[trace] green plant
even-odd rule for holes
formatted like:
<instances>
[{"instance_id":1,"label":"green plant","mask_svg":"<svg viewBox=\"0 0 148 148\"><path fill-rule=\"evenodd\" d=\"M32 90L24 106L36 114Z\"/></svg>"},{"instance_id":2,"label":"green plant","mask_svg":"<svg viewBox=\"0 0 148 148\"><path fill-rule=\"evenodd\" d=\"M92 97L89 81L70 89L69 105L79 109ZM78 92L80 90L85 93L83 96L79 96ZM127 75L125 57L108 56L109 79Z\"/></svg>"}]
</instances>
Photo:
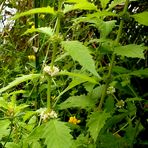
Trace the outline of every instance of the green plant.
<instances>
[{"instance_id":1,"label":"green plant","mask_svg":"<svg viewBox=\"0 0 148 148\"><path fill-rule=\"evenodd\" d=\"M35 0L35 8L15 15L12 19L15 20L25 16L34 15L35 19L35 28L31 28L24 32L23 36L37 33L32 44L34 51L36 63L35 70L36 74L23 75L7 85L0 89L1 99L0 108L2 112L1 117L0 125L6 124L4 126L0 126L0 130L4 132L0 135L2 147L39 147L60 148L69 148L90 147L94 148L119 147L133 147L136 142L137 135L146 127L141 120L137 113L138 105L144 103L146 106L145 95L140 96L131 80L134 76L148 78L148 69L143 66L141 69L135 68L131 63L136 59L145 61L145 55L147 48L142 41L138 45L136 42L128 44L123 41L124 27L127 20L134 20L143 25L148 26L147 18L147 11L135 14L128 13L129 0L115 0L111 1L107 0L94 1L90 2L86 0L62 0L49 2L43 1L39 3ZM44 25L39 17L42 13L51 18L50 22L45 21ZM16 94L21 94L22 99L27 98L27 101L22 105L20 100L16 101ZM124 3L123 11L115 12L117 5ZM19 90L11 89L23 83L23 90ZM124 67L124 63L128 63L130 68ZM35 103L31 108L32 101L31 97ZM141 108L147 113L146 109ZM45 7L38 7L40 5Z\"/></svg>"}]
</instances>

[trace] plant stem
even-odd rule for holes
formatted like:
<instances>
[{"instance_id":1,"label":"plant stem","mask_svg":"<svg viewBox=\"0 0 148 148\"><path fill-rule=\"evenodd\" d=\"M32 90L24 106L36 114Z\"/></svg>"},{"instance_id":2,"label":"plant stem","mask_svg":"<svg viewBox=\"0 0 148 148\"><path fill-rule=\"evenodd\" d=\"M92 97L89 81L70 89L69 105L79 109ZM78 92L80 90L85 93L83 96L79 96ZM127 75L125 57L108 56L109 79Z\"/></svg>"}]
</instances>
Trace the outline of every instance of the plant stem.
<instances>
[{"instance_id":1,"label":"plant stem","mask_svg":"<svg viewBox=\"0 0 148 148\"><path fill-rule=\"evenodd\" d=\"M50 112L51 106L51 76L47 75L49 76L45 76L47 77L47 83L48 81L47 88L47 110L49 110Z\"/></svg>"},{"instance_id":2,"label":"plant stem","mask_svg":"<svg viewBox=\"0 0 148 148\"><path fill-rule=\"evenodd\" d=\"M107 89L111 80L112 69L114 65L115 58L115 56L116 58L115 53L113 53L112 56L109 68L109 71L106 79L106 83L103 90L100 102L98 108L98 110L101 110L103 104L106 94ZM123 23L124 23L123 19L121 20L120 21L120 22L117 36L115 41L115 45L116 47L119 43L123 27ZM123 12L123 16L127 11L128 5L129 4L129 0L126 0Z\"/></svg>"},{"instance_id":3,"label":"plant stem","mask_svg":"<svg viewBox=\"0 0 148 148\"><path fill-rule=\"evenodd\" d=\"M53 69L54 62L56 57L56 55L58 44L58 38L60 30L61 18L62 4L63 0L59 0L58 5L58 11L57 18L55 26L55 41L53 43L53 50L51 64L51 69Z\"/></svg>"}]
</instances>

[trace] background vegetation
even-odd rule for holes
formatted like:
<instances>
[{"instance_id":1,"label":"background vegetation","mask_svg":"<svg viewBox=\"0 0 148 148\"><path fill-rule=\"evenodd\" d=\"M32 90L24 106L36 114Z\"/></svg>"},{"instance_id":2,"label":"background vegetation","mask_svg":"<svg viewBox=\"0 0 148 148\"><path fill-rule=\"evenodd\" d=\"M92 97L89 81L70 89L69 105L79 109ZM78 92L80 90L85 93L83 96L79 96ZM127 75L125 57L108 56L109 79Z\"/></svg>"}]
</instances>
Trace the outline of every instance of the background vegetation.
<instances>
[{"instance_id":1,"label":"background vegetation","mask_svg":"<svg viewBox=\"0 0 148 148\"><path fill-rule=\"evenodd\" d=\"M148 38L147 34L148 24L148 4L147 0L52 0L36 0L32 1L26 0L0 0L0 28L0 44L0 142L0 147L13 148L39 148L43 147L54 148L130 148L148 147L148 141L147 137L148 129L148 91L147 86L148 78L148 62L147 55Z\"/></svg>"}]
</instances>

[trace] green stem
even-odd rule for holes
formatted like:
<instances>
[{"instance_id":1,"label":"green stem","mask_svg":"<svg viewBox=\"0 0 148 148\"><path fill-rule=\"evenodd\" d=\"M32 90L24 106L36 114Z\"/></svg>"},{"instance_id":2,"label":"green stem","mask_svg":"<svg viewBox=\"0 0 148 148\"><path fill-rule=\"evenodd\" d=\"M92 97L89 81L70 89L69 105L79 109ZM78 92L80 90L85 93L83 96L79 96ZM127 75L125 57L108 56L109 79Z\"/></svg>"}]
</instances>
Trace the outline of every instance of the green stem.
<instances>
[{"instance_id":1,"label":"green stem","mask_svg":"<svg viewBox=\"0 0 148 148\"><path fill-rule=\"evenodd\" d=\"M106 94L107 89L111 80L112 69L114 65L115 57L116 57L114 53L113 52L112 56L109 68L109 71L106 79L106 83L103 90L100 102L98 108L98 110L101 110L102 106L103 105ZM117 36L115 42L116 47L119 43L123 27L123 26L124 21L122 20L124 19L120 20L120 22ZM128 5L129 4L129 0L126 0L123 12L123 16L127 11Z\"/></svg>"},{"instance_id":2,"label":"green stem","mask_svg":"<svg viewBox=\"0 0 148 148\"><path fill-rule=\"evenodd\" d=\"M50 112L51 106L51 76L46 76L47 78L47 83L48 81L47 88L47 110L49 110Z\"/></svg>"},{"instance_id":3,"label":"green stem","mask_svg":"<svg viewBox=\"0 0 148 148\"><path fill-rule=\"evenodd\" d=\"M58 44L58 38L60 30L61 18L62 4L63 0L59 0L58 7L58 11L57 18L55 26L55 41L53 43L53 50L51 62L51 69L53 69L53 67L56 56Z\"/></svg>"}]
</instances>

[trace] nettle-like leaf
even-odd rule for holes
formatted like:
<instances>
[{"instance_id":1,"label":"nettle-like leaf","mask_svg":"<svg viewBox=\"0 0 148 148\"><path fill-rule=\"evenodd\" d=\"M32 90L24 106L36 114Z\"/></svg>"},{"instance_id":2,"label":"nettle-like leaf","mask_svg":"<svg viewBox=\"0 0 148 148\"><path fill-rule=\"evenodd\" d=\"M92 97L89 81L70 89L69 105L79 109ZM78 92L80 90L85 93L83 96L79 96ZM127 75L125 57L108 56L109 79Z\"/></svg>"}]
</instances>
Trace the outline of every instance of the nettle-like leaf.
<instances>
[{"instance_id":1,"label":"nettle-like leaf","mask_svg":"<svg viewBox=\"0 0 148 148\"><path fill-rule=\"evenodd\" d=\"M127 0L113 0L109 6L110 7L106 10L109 10L115 7L115 6L125 2Z\"/></svg>"},{"instance_id":2,"label":"nettle-like leaf","mask_svg":"<svg viewBox=\"0 0 148 148\"><path fill-rule=\"evenodd\" d=\"M51 7L49 5L48 7L36 8L29 10L28 11L17 14L13 17L11 18L14 20L24 16L35 14L40 13L44 13L51 14L55 15L57 13L53 10L55 9Z\"/></svg>"},{"instance_id":3,"label":"nettle-like leaf","mask_svg":"<svg viewBox=\"0 0 148 148\"><path fill-rule=\"evenodd\" d=\"M87 14L87 17L89 18L98 17L102 17L113 16L117 16L119 15L113 12L109 12L105 10L100 11L99 9L98 11L90 14Z\"/></svg>"},{"instance_id":4,"label":"nettle-like leaf","mask_svg":"<svg viewBox=\"0 0 148 148\"><path fill-rule=\"evenodd\" d=\"M80 95L82 96L74 96L70 97L65 101L63 102L59 105L60 109L64 109L78 107L82 109L88 109L92 108L95 104L95 103L90 97L85 95Z\"/></svg>"},{"instance_id":5,"label":"nettle-like leaf","mask_svg":"<svg viewBox=\"0 0 148 148\"><path fill-rule=\"evenodd\" d=\"M10 124L10 121L6 119L7 120L0 120L0 141L2 137L8 135L10 131L9 132L8 128Z\"/></svg>"},{"instance_id":6,"label":"nettle-like leaf","mask_svg":"<svg viewBox=\"0 0 148 148\"><path fill-rule=\"evenodd\" d=\"M52 36L53 34L53 30L49 27L42 27L40 28L32 28L27 30L23 35L25 35L31 33L37 32L47 34L45 35Z\"/></svg>"},{"instance_id":7,"label":"nettle-like leaf","mask_svg":"<svg viewBox=\"0 0 148 148\"><path fill-rule=\"evenodd\" d=\"M93 13L95 14L90 14L85 17L80 17L74 20L75 22L75 24L82 23L80 22L85 22L90 23L91 26L95 27L99 30L100 34L100 38L104 38L105 39L109 34L115 26L116 21L114 20L108 21L104 21L101 19L100 18L99 13Z\"/></svg>"},{"instance_id":8,"label":"nettle-like leaf","mask_svg":"<svg viewBox=\"0 0 148 148\"><path fill-rule=\"evenodd\" d=\"M97 8L94 4L89 2L86 0L68 0L65 2L72 3L76 3L73 5L65 5L64 13L66 13L70 11L79 9L80 10L97 10Z\"/></svg>"},{"instance_id":9,"label":"nettle-like leaf","mask_svg":"<svg viewBox=\"0 0 148 148\"><path fill-rule=\"evenodd\" d=\"M42 138L45 138L45 143L47 146L47 148L70 148L72 143L72 137L70 133L70 129L65 125L65 123L54 119L52 120L50 120L46 125L43 131Z\"/></svg>"},{"instance_id":10,"label":"nettle-like leaf","mask_svg":"<svg viewBox=\"0 0 148 148\"><path fill-rule=\"evenodd\" d=\"M92 135L93 140L96 141L99 134L101 130L104 126L106 121L109 117L111 117L110 113L106 113L106 111L101 112L99 111L95 112L93 112L89 117L87 124L88 128L88 132L89 130L91 137Z\"/></svg>"},{"instance_id":11,"label":"nettle-like leaf","mask_svg":"<svg viewBox=\"0 0 148 148\"><path fill-rule=\"evenodd\" d=\"M7 85L7 86L0 89L0 93L1 93L13 87L18 85L19 84L23 82L37 78L38 78L42 75L40 74L31 74L27 75L24 75L21 77L16 78L16 79Z\"/></svg>"},{"instance_id":12,"label":"nettle-like leaf","mask_svg":"<svg viewBox=\"0 0 148 148\"><path fill-rule=\"evenodd\" d=\"M89 82L91 83L98 84L98 82L96 81L97 80L92 77L87 76L89 75L84 74L76 73L66 71L62 71L57 74L59 75L67 75L71 77L76 77Z\"/></svg>"},{"instance_id":13,"label":"nettle-like leaf","mask_svg":"<svg viewBox=\"0 0 148 148\"><path fill-rule=\"evenodd\" d=\"M100 0L102 8L105 9L110 0Z\"/></svg>"},{"instance_id":14,"label":"nettle-like leaf","mask_svg":"<svg viewBox=\"0 0 148 148\"><path fill-rule=\"evenodd\" d=\"M64 41L63 40L62 45L64 48L74 60L78 61L80 64L82 66L87 70L93 74L98 77L100 77L97 72L95 68L95 64L94 60L93 60L88 48L81 43L82 42L76 41Z\"/></svg>"},{"instance_id":15,"label":"nettle-like leaf","mask_svg":"<svg viewBox=\"0 0 148 148\"><path fill-rule=\"evenodd\" d=\"M130 75L141 76L148 77L148 68L144 68L146 69L142 69L134 71L128 74Z\"/></svg>"},{"instance_id":16,"label":"nettle-like leaf","mask_svg":"<svg viewBox=\"0 0 148 148\"><path fill-rule=\"evenodd\" d=\"M140 24L148 26L148 18L147 20L148 16L148 11L144 11L144 12L132 15L130 16L132 17Z\"/></svg>"},{"instance_id":17,"label":"nettle-like leaf","mask_svg":"<svg viewBox=\"0 0 148 148\"><path fill-rule=\"evenodd\" d=\"M145 49L145 47L141 45L131 44L128 45L115 47L114 52L115 54L128 57L135 58L140 58L144 59L144 53L143 53Z\"/></svg>"}]
</instances>

